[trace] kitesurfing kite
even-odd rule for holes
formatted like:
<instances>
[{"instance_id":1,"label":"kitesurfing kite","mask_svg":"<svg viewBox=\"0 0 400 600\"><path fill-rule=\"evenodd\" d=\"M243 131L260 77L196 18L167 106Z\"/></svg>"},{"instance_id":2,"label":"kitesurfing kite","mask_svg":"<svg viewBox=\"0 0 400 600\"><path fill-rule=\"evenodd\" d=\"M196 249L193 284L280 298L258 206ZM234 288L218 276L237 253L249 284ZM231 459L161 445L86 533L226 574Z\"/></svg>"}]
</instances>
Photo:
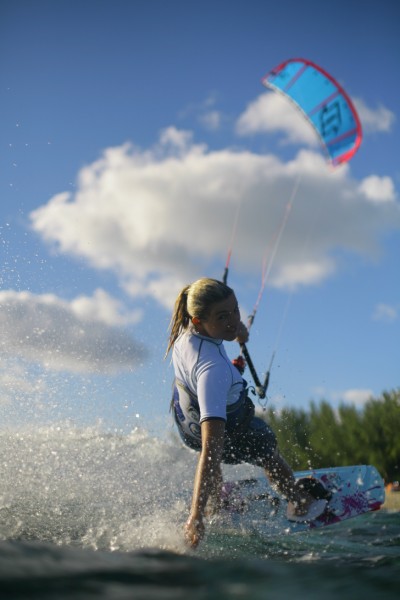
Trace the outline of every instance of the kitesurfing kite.
<instances>
[{"instance_id":1,"label":"kitesurfing kite","mask_svg":"<svg viewBox=\"0 0 400 600\"><path fill-rule=\"evenodd\" d=\"M331 75L311 61L303 59L289 59L272 70L262 79L262 83L267 87L281 93L295 104L314 127L320 138L331 163L335 166L350 160L360 146L362 138L361 124L356 111L349 97L345 91L335 80Z\"/></svg>"}]
</instances>

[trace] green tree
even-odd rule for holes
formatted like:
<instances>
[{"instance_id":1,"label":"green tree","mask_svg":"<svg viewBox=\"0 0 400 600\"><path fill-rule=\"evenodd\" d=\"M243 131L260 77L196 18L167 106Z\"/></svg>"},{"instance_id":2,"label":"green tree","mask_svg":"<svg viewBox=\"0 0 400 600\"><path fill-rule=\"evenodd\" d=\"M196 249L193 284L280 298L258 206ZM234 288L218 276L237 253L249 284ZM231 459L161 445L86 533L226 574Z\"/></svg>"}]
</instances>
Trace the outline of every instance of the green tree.
<instances>
[{"instance_id":1,"label":"green tree","mask_svg":"<svg viewBox=\"0 0 400 600\"><path fill-rule=\"evenodd\" d=\"M266 420L272 428L277 436L279 448L283 455L293 467L298 470L309 468L309 418L306 411L292 408L286 408L278 413L271 407L264 416Z\"/></svg>"},{"instance_id":2,"label":"green tree","mask_svg":"<svg viewBox=\"0 0 400 600\"><path fill-rule=\"evenodd\" d=\"M369 461L377 467L387 482L400 479L400 390L389 392L384 392L380 400L372 399L365 405L362 425L365 444L369 449Z\"/></svg>"}]
</instances>

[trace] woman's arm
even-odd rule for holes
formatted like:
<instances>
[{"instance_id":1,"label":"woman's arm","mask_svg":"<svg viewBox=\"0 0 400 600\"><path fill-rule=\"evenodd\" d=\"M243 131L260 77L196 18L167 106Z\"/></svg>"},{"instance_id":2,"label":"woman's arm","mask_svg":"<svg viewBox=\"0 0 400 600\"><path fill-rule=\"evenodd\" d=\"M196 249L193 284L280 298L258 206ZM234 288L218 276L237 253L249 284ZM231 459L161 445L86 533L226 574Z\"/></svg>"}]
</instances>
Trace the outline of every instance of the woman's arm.
<instances>
[{"instance_id":1,"label":"woman's arm","mask_svg":"<svg viewBox=\"0 0 400 600\"><path fill-rule=\"evenodd\" d=\"M218 502L222 481L221 470L220 466L224 443L225 421L218 419L211 419L201 423L202 449L199 458L195 476L191 509L190 514L185 526L185 539L190 546L196 547L204 535L204 525L203 521L207 500L211 497L214 501Z\"/></svg>"}]
</instances>

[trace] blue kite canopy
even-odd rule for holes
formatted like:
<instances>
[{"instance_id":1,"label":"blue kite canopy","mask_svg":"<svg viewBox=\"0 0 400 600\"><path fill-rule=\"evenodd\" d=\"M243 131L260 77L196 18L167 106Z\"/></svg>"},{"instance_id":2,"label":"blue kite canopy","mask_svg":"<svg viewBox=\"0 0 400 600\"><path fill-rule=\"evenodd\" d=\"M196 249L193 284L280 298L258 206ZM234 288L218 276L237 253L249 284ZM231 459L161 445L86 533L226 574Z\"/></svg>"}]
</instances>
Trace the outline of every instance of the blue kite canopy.
<instances>
[{"instance_id":1,"label":"blue kite canopy","mask_svg":"<svg viewBox=\"0 0 400 600\"><path fill-rule=\"evenodd\" d=\"M325 71L310 61L302 59L289 59L271 71L262 79L262 83L267 87L280 92L293 101L315 128L322 141L331 163L335 165L349 161L361 144L362 132L360 121L356 111L348 95L338 83Z\"/></svg>"}]
</instances>

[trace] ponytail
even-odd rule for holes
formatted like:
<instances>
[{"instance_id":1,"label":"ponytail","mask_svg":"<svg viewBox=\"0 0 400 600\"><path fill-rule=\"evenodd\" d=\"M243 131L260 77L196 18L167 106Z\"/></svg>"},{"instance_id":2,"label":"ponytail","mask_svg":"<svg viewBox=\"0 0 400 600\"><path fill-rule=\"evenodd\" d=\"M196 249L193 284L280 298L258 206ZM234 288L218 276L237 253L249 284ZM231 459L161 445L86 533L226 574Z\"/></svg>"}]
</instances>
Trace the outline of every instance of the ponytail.
<instances>
[{"instance_id":1,"label":"ponytail","mask_svg":"<svg viewBox=\"0 0 400 600\"><path fill-rule=\"evenodd\" d=\"M165 356L166 357L171 349L182 330L186 329L188 327L190 320L190 316L187 307L187 302L188 292L190 288L190 285L186 285L181 291L176 299L173 313L169 327L170 333L168 344Z\"/></svg>"}]
</instances>

